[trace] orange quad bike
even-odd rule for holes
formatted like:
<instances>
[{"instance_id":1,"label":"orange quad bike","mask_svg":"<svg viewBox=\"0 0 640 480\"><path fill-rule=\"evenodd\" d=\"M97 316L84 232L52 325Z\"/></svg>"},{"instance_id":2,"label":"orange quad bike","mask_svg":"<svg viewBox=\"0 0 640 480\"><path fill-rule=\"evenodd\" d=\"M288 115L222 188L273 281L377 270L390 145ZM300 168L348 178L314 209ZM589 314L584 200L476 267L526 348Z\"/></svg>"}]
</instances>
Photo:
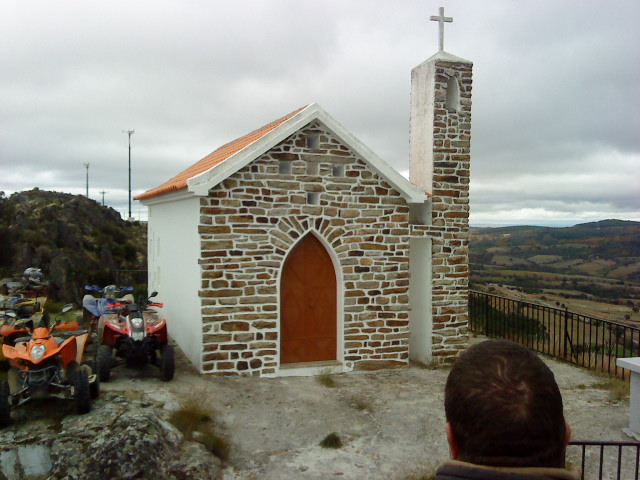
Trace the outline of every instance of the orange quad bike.
<instances>
[{"instance_id":1,"label":"orange quad bike","mask_svg":"<svg viewBox=\"0 0 640 480\"><path fill-rule=\"evenodd\" d=\"M97 397L99 393L99 380L89 364L81 365L82 358L89 333L80 330L69 332L67 338L51 335L60 323L59 318L62 314L72 310L73 306L69 304L64 306L53 325L48 328L47 321L41 322L40 326L32 330L30 337L17 338L14 346L2 345L3 354L9 362L8 381L0 382L0 428L10 423L11 408L22 405L32 399L50 396L74 399L77 414L88 413L91 408L90 400Z\"/></svg>"},{"instance_id":2,"label":"orange quad bike","mask_svg":"<svg viewBox=\"0 0 640 480\"><path fill-rule=\"evenodd\" d=\"M5 308L0 311L0 336L3 344L14 346L16 338L23 336L28 333L29 328L33 328L33 320L30 318L20 318L13 309Z\"/></svg>"},{"instance_id":3,"label":"orange quad bike","mask_svg":"<svg viewBox=\"0 0 640 480\"><path fill-rule=\"evenodd\" d=\"M42 305L38 297L38 291L32 289L28 289L21 283L17 282L13 282L6 285L10 288L10 296L5 298L0 303L0 313L1 317L0 322L0 334L3 343L13 346L16 338L28 334L28 330L33 328L35 318L41 317L44 313L42 309Z\"/></svg>"}]
</instances>

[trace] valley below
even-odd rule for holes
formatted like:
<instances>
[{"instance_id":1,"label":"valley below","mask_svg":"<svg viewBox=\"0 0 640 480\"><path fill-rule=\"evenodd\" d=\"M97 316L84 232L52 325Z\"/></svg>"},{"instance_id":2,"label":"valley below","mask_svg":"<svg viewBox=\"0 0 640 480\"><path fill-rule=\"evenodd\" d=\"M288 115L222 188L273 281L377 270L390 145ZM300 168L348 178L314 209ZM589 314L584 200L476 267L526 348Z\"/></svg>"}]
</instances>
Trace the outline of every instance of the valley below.
<instances>
[{"instance_id":1,"label":"valley below","mask_svg":"<svg viewBox=\"0 0 640 480\"><path fill-rule=\"evenodd\" d=\"M632 326L640 327L640 222L608 220L565 228L533 227L472 228L470 239L470 289L532 303L541 304Z\"/></svg>"}]
</instances>

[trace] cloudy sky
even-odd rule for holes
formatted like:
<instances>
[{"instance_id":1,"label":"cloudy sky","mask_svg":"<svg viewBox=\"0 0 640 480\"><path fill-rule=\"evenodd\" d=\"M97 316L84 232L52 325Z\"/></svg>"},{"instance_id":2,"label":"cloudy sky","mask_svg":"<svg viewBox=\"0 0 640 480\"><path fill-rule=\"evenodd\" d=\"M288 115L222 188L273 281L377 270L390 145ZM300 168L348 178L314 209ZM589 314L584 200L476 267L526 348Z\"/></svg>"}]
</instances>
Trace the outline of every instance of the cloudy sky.
<instances>
[{"instance_id":1,"label":"cloudy sky","mask_svg":"<svg viewBox=\"0 0 640 480\"><path fill-rule=\"evenodd\" d=\"M640 2L634 0L606 2L599 0L525 2L514 0L467 1L431 0L175 0L100 1L1 0L0 5L0 187L6 194L35 187L79 194L85 192L85 163L89 163L89 197L103 201L127 216L128 158L127 130L132 130L133 195L163 182L223 144L308 103L316 102L396 169L408 173L410 69L437 52L438 25L428 20L442 6L454 22L445 26L445 50L474 62L472 125L471 225L525 224L567 225L610 218L640 220ZM145 219L145 207L133 202L133 217Z\"/></svg>"}]
</instances>

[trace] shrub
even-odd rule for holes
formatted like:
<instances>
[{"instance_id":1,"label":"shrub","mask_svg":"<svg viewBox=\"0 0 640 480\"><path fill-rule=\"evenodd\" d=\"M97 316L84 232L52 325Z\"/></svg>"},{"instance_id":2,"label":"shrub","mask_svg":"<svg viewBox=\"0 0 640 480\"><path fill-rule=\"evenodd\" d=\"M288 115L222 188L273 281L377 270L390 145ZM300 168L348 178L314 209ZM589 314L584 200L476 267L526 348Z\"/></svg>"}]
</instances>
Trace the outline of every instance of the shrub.
<instances>
[{"instance_id":1,"label":"shrub","mask_svg":"<svg viewBox=\"0 0 640 480\"><path fill-rule=\"evenodd\" d=\"M182 407L172 413L170 417L170 422L183 433L185 439L189 441L195 441L204 445L206 449L223 461L228 460L229 450L229 445L227 440L216 432L215 423L214 419L210 411L203 407L199 399L203 398L202 392L195 392L185 399L184 399Z\"/></svg>"},{"instance_id":2,"label":"shrub","mask_svg":"<svg viewBox=\"0 0 640 480\"><path fill-rule=\"evenodd\" d=\"M334 432L332 432L325 437L320 443L320 447L327 448L337 449L343 446L342 442L338 434Z\"/></svg>"}]
</instances>

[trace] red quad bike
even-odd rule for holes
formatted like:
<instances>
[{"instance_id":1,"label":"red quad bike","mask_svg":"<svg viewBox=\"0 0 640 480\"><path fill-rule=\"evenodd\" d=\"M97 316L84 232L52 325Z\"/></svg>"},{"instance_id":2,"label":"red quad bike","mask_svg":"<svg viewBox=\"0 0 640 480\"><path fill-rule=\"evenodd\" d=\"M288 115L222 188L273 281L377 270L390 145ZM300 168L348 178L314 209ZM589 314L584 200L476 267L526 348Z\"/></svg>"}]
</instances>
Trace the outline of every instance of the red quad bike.
<instances>
[{"instance_id":1,"label":"red quad bike","mask_svg":"<svg viewBox=\"0 0 640 480\"><path fill-rule=\"evenodd\" d=\"M32 399L53 395L74 399L77 413L88 413L91 408L90 399L99 396L99 382L90 365L81 365L84 347L89 334L85 331L72 331L66 339L51 334L59 323L58 317L62 314L72 310L73 306L69 304L64 306L53 325L49 328L45 317L38 328L33 329L30 337L16 338L15 346L3 345L2 350L11 367L8 373L8 381L0 382L0 426L6 426L10 421L10 411L12 407L21 405Z\"/></svg>"},{"instance_id":2,"label":"red quad bike","mask_svg":"<svg viewBox=\"0 0 640 480\"><path fill-rule=\"evenodd\" d=\"M133 287L118 287L114 285L110 285L106 286L102 289L96 286L87 285L83 288L91 294L84 295L83 302L83 311L84 321L89 324L90 335L95 333L101 316L108 310L111 314L115 310L114 305L117 303L133 303L134 299L132 295ZM123 298L117 298L117 294L124 294ZM102 297L96 298L93 294L102 295Z\"/></svg>"},{"instance_id":3,"label":"red quad bike","mask_svg":"<svg viewBox=\"0 0 640 480\"><path fill-rule=\"evenodd\" d=\"M122 358L128 367L143 366L149 363L160 368L162 380L168 381L173 378L175 369L174 354L172 346L168 344L168 338L166 320L160 317L157 311L150 307L162 307L163 303L153 303L149 300L158 294L154 291L147 299L141 298L138 302L130 303L116 303L99 318L98 331L100 344L97 349L96 360L96 366L100 381L108 382L111 374L111 369L122 364L117 365L114 356Z\"/></svg>"}]
</instances>

